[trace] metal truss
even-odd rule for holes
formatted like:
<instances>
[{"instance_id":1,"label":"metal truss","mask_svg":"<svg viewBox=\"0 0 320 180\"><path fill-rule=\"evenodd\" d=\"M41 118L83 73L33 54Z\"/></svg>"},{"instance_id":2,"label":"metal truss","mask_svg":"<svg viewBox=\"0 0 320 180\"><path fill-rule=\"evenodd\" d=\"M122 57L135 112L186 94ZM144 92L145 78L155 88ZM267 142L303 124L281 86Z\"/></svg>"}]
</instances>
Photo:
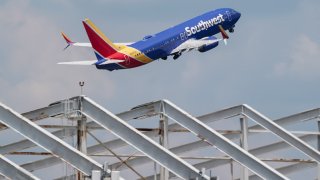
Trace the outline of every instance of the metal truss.
<instances>
[{"instance_id":1,"label":"metal truss","mask_svg":"<svg viewBox=\"0 0 320 180\"><path fill-rule=\"evenodd\" d=\"M46 107L42 108L22 114L22 116L2 104L3 109L0 108L0 119L3 123L0 127L0 131L8 127L14 129L27 138L27 139L0 147L0 154L7 154L29 148L39 145L50 152L55 156L32 162L25 164L20 167L16 165L17 168L23 171L32 171L52 166L65 161L71 164L77 169L88 175L96 168L102 171L102 166L83 154L73 148L74 152L70 150L71 146L59 139L75 135L77 127L61 127L63 129L49 133L30 121L34 122L51 117L65 117L69 119L77 119L80 115L84 115L94 121L86 123L87 130L102 129L108 130L120 138L100 144L97 144L87 148L87 155L93 155L107 151L105 147L112 149L120 148L129 144L145 154L147 156L131 158L125 162L129 166L137 166L154 161L171 171L170 177L176 176L186 179L194 179L199 178L210 179L198 169L205 168L209 169L228 164L234 160L251 170L256 175L251 175L249 179L288 179L282 174L287 174L292 172L297 169L303 169L317 166L317 163L296 163L276 169L272 168L264 162L255 157L262 154L293 147L319 163L320 161L320 153L305 142L313 141L319 133L301 132L290 132L280 126L289 125L303 121L319 118L320 114L319 108L292 115L273 121L247 105L241 105L225 109L195 118L174 104L167 100L162 100L149 103L138 106L128 111L117 114L116 115L108 111L87 97L81 96L55 102ZM125 122L134 119L142 119L155 116L164 116L177 122L167 126L167 133L176 132L184 132L189 131L199 137L199 141L192 142L179 146L167 149L148 138L158 136L158 130L154 130L142 133ZM250 127L248 127L243 121L241 130L237 133L231 133L221 134L205 124L229 118L235 118L237 116L251 119L258 124ZM225 158L217 158L199 163L193 165L185 162L180 155L183 153L193 151L210 146L214 146L229 156ZM246 149L246 140L248 135L253 135L264 132L271 132L283 140L281 141L252 149ZM30 133L25 131L35 130L41 132L37 136L44 134L46 138L66 149L62 149L61 152L55 151L40 139ZM73 161L70 157L77 154L83 157L87 162ZM241 148L230 140L241 139L242 144ZM69 159L61 153L70 151ZM117 170L126 170L127 166L122 166ZM4 118L8 119L13 118L11 122L3 121ZM116 163L109 166L116 167L122 163ZM245 179L249 178L248 173L240 179ZM2 114L8 114L12 113L9 118ZM297 137L292 133L303 134ZM19 128L25 126L27 123L26 130ZM149 179L155 178L152 176L144 178ZM3 167L10 167L7 164Z\"/></svg>"},{"instance_id":2,"label":"metal truss","mask_svg":"<svg viewBox=\"0 0 320 180\"><path fill-rule=\"evenodd\" d=\"M15 179L32 180L41 180L35 176L28 171L27 171L16 164L8 159L1 155L0 156L0 174L1 174L10 179Z\"/></svg>"},{"instance_id":3,"label":"metal truss","mask_svg":"<svg viewBox=\"0 0 320 180\"><path fill-rule=\"evenodd\" d=\"M205 139L210 143L231 157L236 161L248 168L259 176L265 179L287 179L286 177L269 166L251 154L244 150L222 135L192 116L175 105L167 100L161 101L164 105L164 114L168 117L175 120L179 124L192 132L196 135Z\"/></svg>"},{"instance_id":4,"label":"metal truss","mask_svg":"<svg viewBox=\"0 0 320 180\"><path fill-rule=\"evenodd\" d=\"M278 142L259 147L249 150L249 152L255 156L258 156L267 153L275 151L282 150L290 148L290 145L283 141ZM195 167L200 168L205 168L207 169L216 168L216 167L230 164L231 161L232 163L232 159L228 158L222 158L220 159L215 159L207 161L202 162L197 164L193 164ZM197 150L199 148L193 148L188 144L185 145L170 149L171 150L177 154L180 154L185 153L191 151ZM139 157L127 162L128 164L132 166L139 165L150 162L150 160L149 160L144 157ZM286 174L291 172L293 171L288 171L287 168L291 168L292 169L298 167L298 166L302 167L304 166L300 163L296 163L296 165L292 167L290 166L292 165L283 168L277 169L280 173ZM305 135L298 138L300 138L306 142L309 142L316 139L316 136L312 135ZM151 180L155 177L153 176L149 176L145 179ZM262 179L257 175L253 175L249 177L257 177L258 179ZM127 167L123 166L118 170L123 170ZM184 149L181 151L176 152L175 149ZM316 165L311 165L313 166L307 166L303 168L313 167ZM201 145L197 142L193 143L194 145L196 144ZM175 175L171 174L170 176L171 178ZM116 163L118 164L113 164L116 166L120 163Z\"/></svg>"},{"instance_id":5,"label":"metal truss","mask_svg":"<svg viewBox=\"0 0 320 180\"><path fill-rule=\"evenodd\" d=\"M117 136L135 148L163 166L178 176L184 179L194 179L198 178L203 179L209 179L209 177L201 173L202 172L180 158L168 150L156 143L148 137L131 126L129 125L121 119L102 107L90 99L86 97L81 97L81 102L82 106L81 111L85 116L91 119L101 126L110 131Z\"/></svg>"},{"instance_id":6,"label":"metal truss","mask_svg":"<svg viewBox=\"0 0 320 180\"><path fill-rule=\"evenodd\" d=\"M102 165L101 165L89 157L83 154L49 132L43 129L36 124L11 109L3 104L0 103L0 121L8 127L9 127L36 144L51 153L72 165L74 167L87 175L91 175L92 170L98 170L103 171Z\"/></svg>"}]
</instances>

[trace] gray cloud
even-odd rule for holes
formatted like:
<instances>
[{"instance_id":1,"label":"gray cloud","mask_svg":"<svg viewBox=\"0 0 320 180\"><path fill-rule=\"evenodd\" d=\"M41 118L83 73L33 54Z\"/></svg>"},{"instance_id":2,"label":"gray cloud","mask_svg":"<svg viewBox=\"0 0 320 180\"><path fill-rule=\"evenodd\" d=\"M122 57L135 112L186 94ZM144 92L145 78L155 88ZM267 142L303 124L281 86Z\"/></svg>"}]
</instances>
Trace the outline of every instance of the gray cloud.
<instances>
[{"instance_id":1,"label":"gray cloud","mask_svg":"<svg viewBox=\"0 0 320 180\"><path fill-rule=\"evenodd\" d=\"M288 75L301 78L304 79L312 79L310 80L318 79L320 76L319 65L320 67L320 44L314 41L306 35L304 34L299 36L298 36L294 43L293 47L291 49L291 54L287 61L283 62L281 62L275 65L275 70L276 74L281 75Z\"/></svg>"},{"instance_id":2,"label":"gray cloud","mask_svg":"<svg viewBox=\"0 0 320 180\"><path fill-rule=\"evenodd\" d=\"M99 95L106 95L105 98L112 96L114 89L114 82L108 77L93 75L98 73L94 67L79 68L77 67L61 67L55 64L63 59L72 60L80 60L84 58L93 58L85 54L88 52L83 49L77 50L72 54L69 49L63 53L61 49L65 46L60 36L58 28L50 19L38 13L36 9L32 8L27 1L16 2L8 1L5 5L0 8L0 26L6 28L0 28L1 38L6 40L1 43L6 44L7 52L7 58L1 63L11 71L6 70L6 74L0 77L2 86L0 93L3 97L5 101L15 105L18 109L27 104L18 103L21 101L28 102L29 107L42 105L51 102L47 100L59 99L62 97L72 96L80 93L76 84L80 80L90 81L91 86L99 85L104 90L100 91L89 88L87 92Z\"/></svg>"}]
</instances>

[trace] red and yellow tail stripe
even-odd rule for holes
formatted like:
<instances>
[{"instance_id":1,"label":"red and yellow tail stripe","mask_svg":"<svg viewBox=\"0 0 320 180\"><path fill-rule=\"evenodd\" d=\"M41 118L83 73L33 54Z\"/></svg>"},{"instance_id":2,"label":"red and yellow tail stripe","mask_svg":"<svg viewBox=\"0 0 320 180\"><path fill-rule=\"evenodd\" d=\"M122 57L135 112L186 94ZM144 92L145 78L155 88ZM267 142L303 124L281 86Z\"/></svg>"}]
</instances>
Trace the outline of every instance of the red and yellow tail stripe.
<instances>
[{"instance_id":1,"label":"red and yellow tail stripe","mask_svg":"<svg viewBox=\"0 0 320 180\"><path fill-rule=\"evenodd\" d=\"M131 68L139 66L153 61L154 60L150 58L144 54L139 50L125 45L116 45L108 38L104 35L100 29L93 24L93 22L88 19L83 20L83 24L88 35L88 37L95 51L105 58L111 59L126 60L123 62L118 64L125 68Z\"/></svg>"}]
</instances>

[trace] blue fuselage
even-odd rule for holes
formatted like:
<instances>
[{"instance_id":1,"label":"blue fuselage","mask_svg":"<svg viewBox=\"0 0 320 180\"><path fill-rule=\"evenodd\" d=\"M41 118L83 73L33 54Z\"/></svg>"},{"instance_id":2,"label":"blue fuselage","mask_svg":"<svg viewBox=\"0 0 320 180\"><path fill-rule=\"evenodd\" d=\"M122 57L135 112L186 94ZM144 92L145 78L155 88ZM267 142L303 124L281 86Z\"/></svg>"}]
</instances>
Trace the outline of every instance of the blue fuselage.
<instances>
[{"instance_id":1,"label":"blue fuselage","mask_svg":"<svg viewBox=\"0 0 320 180\"><path fill-rule=\"evenodd\" d=\"M124 56L125 62L121 63L108 64L104 65L97 65L96 67L99 69L106 69L112 71L111 70L132 68L144 65L160 58L165 59L170 55L174 55L174 59L178 58L183 50L176 52L180 45L189 44L185 41L193 40L194 43L196 40L205 39L217 39L212 35L222 32L220 28L233 32L233 28L241 15L240 13L232 9L228 8L222 8L212 11L208 12L158 33L153 35L149 35L145 37L141 40L127 46L131 47L131 53L123 55L124 54L117 54L120 56L115 59L122 59L122 55ZM204 47L207 45L201 46L197 48L200 52L204 52L213 48L217 46L218 42L210 46Z\"/></svg>"},{"instance_id":2,"label":"blue fuselage","mask_svg":"<svg viewBox=\"0 0 320 180\"><path fill-rule=\"evenodd\" d=\"M208 12L182 23L158 33L153 35L146 36L144 39L130 45L128 45L139 50L147 56L154 60L170 55L173 49L177 47L181 44L190 39L200 39L212 36L220 32L218 26L220 25L227 30L234 27L235 23L237 22L241 15L241 14L234 10L229 8L223 8Z\"/></svg>"}]
</instances>

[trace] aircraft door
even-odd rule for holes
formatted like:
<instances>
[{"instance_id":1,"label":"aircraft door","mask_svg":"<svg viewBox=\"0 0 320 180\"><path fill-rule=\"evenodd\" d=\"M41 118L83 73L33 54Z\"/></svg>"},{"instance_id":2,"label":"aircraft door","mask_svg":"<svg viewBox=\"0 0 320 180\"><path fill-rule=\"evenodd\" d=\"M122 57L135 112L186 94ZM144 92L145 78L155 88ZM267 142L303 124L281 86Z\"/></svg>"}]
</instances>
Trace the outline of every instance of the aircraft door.
<instances>
[{"instance_id":1,"label":"aircraft door","mask_svg":"<svg viewBox=\"0 0 320 180\"><path fill-rule=\"evenodd\" d=\"M126 55L124 56L125 60L125 64L128 65L130 64L130 57Z\"/></svg>"},{"instance_id":2,"label":"aircraft door","mask_svg":"<svg viewBox=\"0 0 320 180\"><path fill-rule=\"evenodd\" d=\"M227 16L230 22L231 20L232 22L232 14L228 11L226 11Z\"/></svg>"}]
</instances>

